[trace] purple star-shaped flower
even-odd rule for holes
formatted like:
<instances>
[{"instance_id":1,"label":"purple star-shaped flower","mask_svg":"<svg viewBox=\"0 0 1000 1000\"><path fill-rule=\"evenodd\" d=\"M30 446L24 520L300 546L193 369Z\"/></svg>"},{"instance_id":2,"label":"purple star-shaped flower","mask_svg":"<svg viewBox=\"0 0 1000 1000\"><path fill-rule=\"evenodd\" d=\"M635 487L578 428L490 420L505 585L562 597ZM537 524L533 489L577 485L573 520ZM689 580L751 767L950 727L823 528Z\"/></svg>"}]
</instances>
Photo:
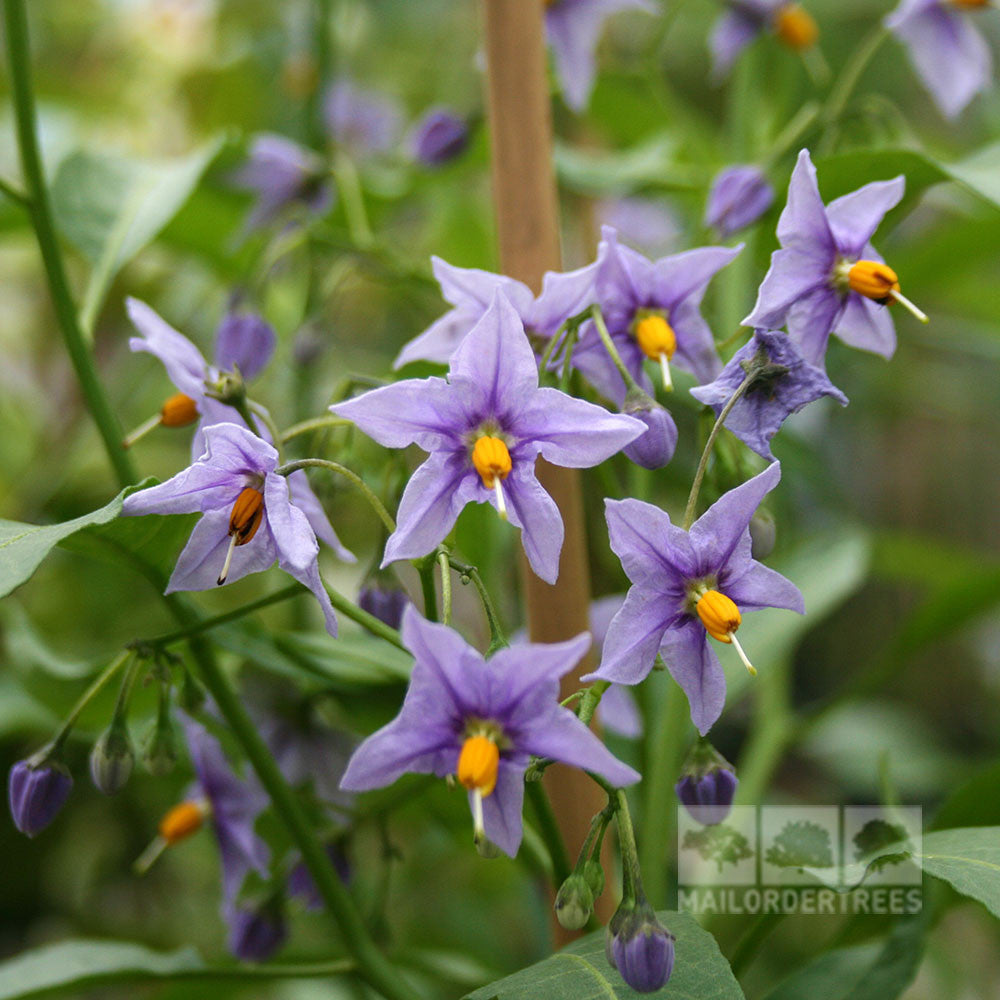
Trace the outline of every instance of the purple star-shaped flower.
<instances>
[{"instance_id":1,"label":"purple star-shaped flower","mask_svg":"<svg viewBox=\"0 0 1000 1000\"><path fill-rule=\"evenodd\" d=\"M191 453L192 461L197 461L205 451L204 431L207 427L226 422L246 427L243 418L234 408L207 394L208 385L218 381L221 371L238 369L245 379L253 378L265 367L273 355L277 341L275 330L256 313L228 312L216 331L215 365L210 365L192 342L164 320L148 305L134 298L127 298L126 305L128 315L141 336L129 340L130 350L151 353L163 363L168 375L182 395L186 396L200 416L200 422L192 440ZM288 480L294 503L306 516L316 536L330 547L341 561L353 563L357 559L340 541L310 486L304 469L289 475Z\"/></svg>"},{"instance_id":2,"label":"purple star-shaped flower","mask_svg":"<svg viewBox=\"0 0 1000 1000\"><path fill-rule=\"evenodd\" d=\"M970 20L974 8L988 5L971 0L904 0L883 22L905 45L910 58L920 77L943 114L951 119L957 116L976 94L986 90L992 82L992 57L987 42Z\"/></svg>"},{"instance_id":3,"label":"purple star-shaped flower","mask_svg":"<svg viewBox=\"0 0 1000 1000\"><path fill-rule=\"evenodd\" d=\"M788 416L822 396L831 396L843 405L848 405L847 397L834 386L823 370L806 362L788 336L780 332L758 330L744 347L737 352L714 382L691 389L691 395L719 413L756 365L759 369L756 377L730 411L725 422L726 427L756 453L773 462L770 442Z\"/></svg>"},{"instance_id":4,"label":"purple star-shaped flower","mask_svg":"<svg viewBox=\"0 0 1000 1000\"><path fill-rule=\"evenodd\" d=\"M305 513L291 498L287 479L275 472L279 456L273 447L246 429L228 422L204 428L206 452L192 465L165 482L126 497L122 513L127 516L200 512L204 515L195 526L171 576L166 592L205 590L269 568L275 563L314 592L323 610L328 631L335 636L337 629L333 609L318 572L318 541Z\"/></svg>"},{"instance_id":5,"label":"purple star-shaped flower","mask_svg":"<svg viewBox=\"0 0 1000 1000\"><path fill-rule=\"evenodd\" d=\"M386 95L359 87L352 80L340 79L330 86L325 96L324 113L329 134L336 143L345 147L358 158L389 152L396 144L401 130L402 116L397 102Z\"/></svg>"},{"instance_id":6,"label":"purple star-shaped flower","mask_svg":"<svg viewBox=\"0 0 1000 1000\"><path fill-rule=\"evenodd\" d=\"M706 226L714 228L725 238L757 221L772 205L775 191L761 170L754 165L740 165L726 168L715 177L710 188L704 221Z\"/></svg>"},{"instance_id":7,"label":"purple star-shaped flower","mask_svg":"<svg viewBox=\"0 0 1000 1000\"><path fill-rule=\"evenodd\" d=\"M658 8L649 0L547 0L545 10L545 25L547 37L554 55L556 71L566 104L575 111L582 111L589 100L595 77L595 50L606 20L619 11L630 9L656 13Z\"/></svg>"},{"instance_id":8,"label":"purple star-shaped flower","mask_svg":"<svg viewBox=\"0 0 1000 1000\"><path fill-rule=\"evenodd\" d=\"M533 753L595 772L616 786L633 784L640 776L631 768L617 760L573 713L558 704L559 678L573 667L591 645L588 633L557 644L520 644L499 650L488 661L450 628L426 621L411 605L404 614L401 636L415 658L410 685L398 717L364 741L350 760L341 787L356 792L388 785L407 772L456 775L467 788L478 831L512 857L516 854L522 835L523 774Z\"/></svg>"},{"instance_id":9,"label":"purple star-shaped flower","mask_svg":"<svg viewBox=\"0 0 1000 1000\"><path fill-rule=\"evenodd\" d=\"M415 443L431 454L411 478L400 502L397 529L387 542L382 565L429 554L448 533L467 502L489 502L522 531L522 543L533 570L548 583L556 582L564 529L557 505L541 486L534 471L538 455L557 465L586 469L605 460L646 430L644 423L569 396L553 388L539 388L537 363L517 311L500 289L487 310L454 353L447 381L438 377L404 380L331 407L332 412L348 419L385 447L400 448Z\"/></svg>"},{"instance_id":10,"label":"purple star-shaped flower","mask_svg":"<svg viewBox=\"0 0 1000 1000\"><path fill-rule=\"evenodd\" d=\"M890 357L897 345L894 324L884 303L894 297L904 302L895 276L869 242L885 214L902 199L905 177L871 183L824 206L818 188L815 168L806 149L801 151L790 181L787 202L778 222L777 235L782 248L773 254L753 311L743 321L743 325L761 329L776 329L787 323L788 332L810 364L822 364L831 331L850 345ZM870 288L865 279L876 278Z\"/></svg>"},{"instance_id":11,"label":"purple star-shaped flower","mask_svg":"<svg viewBox=\"0 0 1000 1000\"><path fill-rule=\"evenodd\" d=\"M248 161L232 174L231 181L238 188L252 192L256 195L256 202L244 225L244 231L248 233L271 223L290 207L301 204L310 215L321 215L330 208L333 202L333 192L330 184L325 181L323 164L318 156L284 136L273 134L262 134L255 137L250 147Z\"/></svg>"},{"instance_id":12,"label":"purple star-shaped flower","mask_svg":"<svg viewBox=\"0 0 1000 1000\"><path fill-rule=\"evenodd\" d=\"M570 272L548 272L544 275L542 293L536 298L528 286L514 279L482 270L456 267L437 257L432 257L432 268L445 299L454 307L404 347L394 362L395 370L412 361L423 360L447 364L464 338L485 313L500 288L519 316L526 332L539 348L554 335L566 319L582 311L594 301L595 263Z\"/></svg>"},{"instance_id":13,"label":"purple star-shaped flower","mask_svg":"<svg viewBox=\"0 0 1000 1000\"><path fill-rule=\"evenodd\" d=\"M718 18L711 32L709 43L712 59L712 76L717 82L727 74L743 50L760 34L771 30L789 48L800 51L810 48L816 42L817 28L814 20L799 4L788 0L728 0L726 11Z\"/></svg>"},{"instance_id":14,"label":"purple star-shaped flower","mask_svg":"<svg viewBox=\"0 0 1000 1000\"><path fill-rule=\"evenodd\" d=\"M653 388L643 369L645 360L665 360L694 375L701 382L711 381L721 368L710 329L700 313L701 302L710 279L739 253L742 247L702 247L653 261L619 243L614 228L604 227L598 253L595 293L609 332L621 358L637 382L650 393ZM573 355L573 364L606 397L620 406L626 396L625 384L613 364L593 324L586 323Z\"/></svg>"},{"instance_id":15,"label":"purple star-shaped flower","mask_svg":"<svg viewBox=\"0 0 1000 1000\"><path fill-rule=\"evenodd\" d=\"M709 641L710 633L721 642L734 643L741 612L773 607L804 611L801 593L789 580L752 559L749 522L764 495L778 483L781 468L777 463L722 497L694 523L689 533L672 523L669 515L655 506L633 499L605 502L611 545L633 584L607 632L600 669L583 679L635 684L647 677L658 653L687 695L694 724L704 734L718 718L725 700L725 676Z\"/></svg>"}]
</instances>

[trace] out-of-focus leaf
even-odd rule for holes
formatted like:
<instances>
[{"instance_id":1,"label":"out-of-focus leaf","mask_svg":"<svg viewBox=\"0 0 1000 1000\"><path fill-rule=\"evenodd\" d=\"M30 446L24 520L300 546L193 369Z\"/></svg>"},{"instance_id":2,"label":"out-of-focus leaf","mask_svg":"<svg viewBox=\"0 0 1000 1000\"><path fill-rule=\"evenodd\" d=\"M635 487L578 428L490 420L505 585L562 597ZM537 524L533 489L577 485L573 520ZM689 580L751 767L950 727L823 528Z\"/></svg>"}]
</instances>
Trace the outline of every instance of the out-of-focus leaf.
<instances>
[{"instance_id":1,"label":"out-of-focus leaf","mask_svg":"<svg viewBox=\"0 0 1000 1000\"><path fill-rule=\"evenodd\" d=\"M1000 917L1000 826L973 827L933 831L924 835L920 851L915 860L922 865L924 871L951 884L957 891L980 901L996 916Z\"/></svg>"},{"instance_id":2,"label":"out-of-focus leaf","mask_svg":"<svg viewBox=\"0 0 1000 1000\"><path fill-rule=\"evenodd\" d=\"M34 572L54 546L85 528L111 522L121 513L123 498L138 487L129 487L103 507L91 513L61 524L40 526L4 520L0 520L0 597L4 597L27 580Z\"/></svg>"},{"instance_id":3,"label":"out-of-focus leaf","mask_svg":"<svg viewBox=\"0 0 1000 1000\"><path fill-rule=\"evenodd\" d=\"M977 151L965 159L947 167L950 176L980 197L1000 208L1000 141Z\"/></svg>"},{"instance_id":4,"label":"out-of-focus leaf","mask_svg":"<svg viewBox=\"0 0 1000 1000\"><path fill-rule=\"evenodd\" d=\"M466 1000L557 1000L608 1000L615 998L634 1000L635 993L608 962L605 953L605 931L601 930L586 936L540 962L469 994ZM712 935L701 927L689 914L666 911L657 913L661 923L676 936L676 963L669 984L648 996L676 1000L740 1000L744 995Z\"/></svg>"},{"instance_id":5,"label":"out-of-focus leaf","mask_svg":"<svg viewBox=\"0 0 1000 1000\"><path fill-rule=\"evenodd\" d=\"M573 189L592 194L627 194L643 188L670 189L698 189L705 186L705 179L698 176L691 168L680 166L674 161L675 143L663 134L623 152L587 151L559 144L555 150L556 170L561 183Z\"/></svg>"},{"instance_id":6,"label":"out-of-focus leaf","mask_svg":"<svg viewBox=\"0 0 1000 1000\"><path fill-rule=\"evenodd\" d=\"M933 818L931 828L937 830L953 829L957 827L1000 826L1000 796L996 793L1000 785L1000 764L994 763L976 773L959 787L947 798Z\"/></svg>"},{"instance_id":7,"label":"out-of-focus leaf","mask_svg":"<svg viewBox=\"0 0 1000 1000\"><path fill-rule=\"evenodd\" d=\"M155 237L184 204L221 147L222 139L215 139L184 157L171 160L143 161L81 151L67 157L60 165L52 185L52 198L60 230L93 265L81 307L81 325L90 334L104 298L112 281L121 268Z\"/></svg>"},{"instance_id":8,"label":"out-of-focus leaf","mask_svg":"<svg viewBox=\"0 0 1000 1000\"><path fill-rule=\"evenodd\" d=\"M781 983L775 990L768 994L766 1000L843 1000L855 986L861 982L882 950L878 944L865 944L846 948L837 949L822 955Z\"/></svg>"}]
</instances>

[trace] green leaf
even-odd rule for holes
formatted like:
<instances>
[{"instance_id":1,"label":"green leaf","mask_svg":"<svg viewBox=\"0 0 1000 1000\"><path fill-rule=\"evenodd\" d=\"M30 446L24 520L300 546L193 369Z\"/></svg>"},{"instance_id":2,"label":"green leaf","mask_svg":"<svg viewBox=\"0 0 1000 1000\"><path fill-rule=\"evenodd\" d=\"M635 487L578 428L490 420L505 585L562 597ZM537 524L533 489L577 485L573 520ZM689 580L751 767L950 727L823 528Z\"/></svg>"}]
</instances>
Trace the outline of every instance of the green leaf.
<instances>
[{"instance_id":1,"label":"green leaf","mask_svg":"<svg viewBox=\"0 0 1000 1000\"><path fill-rule=\"evenodd\" d=\"M156 237L187 200L221 147L222 139L215 139L183 157L169 160L143 160L119 158L85 151L74 153L62 161L53 182L52 199L60 230L81 252L93 266L80 311L81 326L90 335L105 296L115 276L127 262Z\"/></svg>"},{"instance_id":2,"label":"green leaf","mask_svg":"<svg viewBox=\"0 0 1000 1000\"><path fill-rule=\"evenodd\" d=\"M679 167L675 162L675 142L667 136L660 135L622 152L586 151L559 144L555 150L555 163L560 182L572 189L591 194L626 194L642 188L652 187L658 189L702 189L706 181L692 168Z\"/></svg>"},{"instance_id":3,"label":"green leaf","mask_svg":"<svg viewBox=\"0 0 1000 1000\"><path fill-rule=\"evenodd\" d=\"M544 960L468 995L465 1000L575 1000L634 1000L636 994L609 964L605 955L605 931L601 930L586 936ZM676 961L670 981L663 989L647 995L672 1000L739 1000L744 996L713 936L701 927L689 914L665 911L658 914L661 923L676 936Z\"/></svg>"},{"instance_id":4,"label":"green leaf","mask_svg":"<svg viewBox=\"0 0 1000 1000\"><path fill-rule=\"evenodd\" d=\"M1000 797L995 793L1000 786L1000 763L993 763L974 774L948 797L935 815L931 825L931 829L940 830L962 827L987 826L1000 826Z\"/></svg>"},{"instance_id":5,"label":"green leaf","mask_svg":"<svg viewBox=\"0 0 1000 1000\"><path fill-rule=\"evenodd\" d=\"M83 529L113 521L121 512L123 499L130 493L151 483L147 481L137 486L128 487L105 506L91 513L61 524L40 526L5 520L0 520L0 598L4 597L31 577L37 568L53 547Z\"/></svg>"},{"instance_id":6,"label":"green leaf","mask_svg":"<svg viewBox=\"0 0 1000 1000\"><path fill-rule=\"evenodd\" d=\"M931 832L924 835L919 853L916 858L926 872L949 883L959 892L981 902L996 916L1000 917L1000 826L961 828Z\"/></svg>"}]
</instances>

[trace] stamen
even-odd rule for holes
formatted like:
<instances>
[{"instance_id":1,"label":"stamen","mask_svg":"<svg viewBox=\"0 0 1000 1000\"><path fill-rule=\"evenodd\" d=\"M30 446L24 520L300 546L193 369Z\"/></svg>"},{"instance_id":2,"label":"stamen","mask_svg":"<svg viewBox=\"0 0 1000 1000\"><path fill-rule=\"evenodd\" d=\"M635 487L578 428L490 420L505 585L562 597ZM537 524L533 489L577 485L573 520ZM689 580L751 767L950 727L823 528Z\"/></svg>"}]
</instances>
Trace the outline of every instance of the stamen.
<instances>
[{"instance_id":1,"label":"stamen","mask_svg":"<svg viewBox=\"0 0 1000 1000\"><path fill-rule=\"evenodd\" d=\"M672 391L673 387L669 364L669 356L663 351L659 356L660 365L663 379L663 386L665 391Z\"/></svg>"},{"instance_id":2,"label":"stamen","mask_svg":"<svg viewBox=\"0 0 1000 1000\"><path fill-rule=\"evenodd\" d=\"M474 828L474 843L478 846L485 841L485 833L482 800L483 796L478 790L474 790L472 794L472 804Z\"/></svg>"},{"instance_id":3,"label":"stamen","mask_svg":"<svg viewBox=\"0 0 1000 1000\"><path fill-rule=\"evenodd\" d=\"M657 361L665 354L668 361L673 357L677 346L676 335L665 316L659 313L650 313L643 315L638 315L633 325L633 332L639 347L650 360Z\"/></svg>"},{"instance_id":4,"label":"stamen","mask_svg":"<svg viewBox=\"0 0 1000 1000\"><path fill-rule=\"evenodd\" d=\"M889 296L905 308L919 321L925 324L929 324L929 317L910 300L899 291L898 288L894 288L889 291Z\"/></svg>"},{"instance_id":5,"label":"stamen","mask_svg":"<svg viewBox=\"0 0 1000 1000\"><path fill-rule=\"evenodd\" d=\"M138 875L144 875L166 849L169 845L164 837L157 835L136 860L133 864L133 871Z\"/></svg>"},{"instance_id":6,"label":"stamen","mask_svg":"<svg viewBox=\"0 0 1000 1000\"><path fill-rule=\"evenodd\" d=\"M494 490L496 498L498 514L502 519L507 520L507 509L501 483L510 473L512 466L512 460L507 445L501 438L489 435L483 435L476 439L471 456L472 463L479 475L485 488Z\"/></svg>"},{"instance_id":7,"label":"stamen","mask_svg":"<svg viewBox=\"0 0 1000 1000\"><path fill-rule=\"evenodd\" d=\"M183 802L175 806L166 813L160 822L158 834L136 860L133 865L133 870L140 875L145 874L166 849L196 832L211 813L211 807L207 799L200 799Z\"/></svg>"},{"instance_id":8,"label":"stamen","mask_svg":"<svg viewBox=\"0 0 1000 1000\"><path fill-rule=\"evenodd\" d=\"M457 766L458 781L471 791L476 791L486 798L493 793L497 781L499 760L499 749L494 741L487 736L478 735L469 737L464 741Z\"/></svg>"},{"instance_id":9,"label":"stamen","mask_svg":"<svg viewBox=\"0 0 1000 1000\"><path fill-rule=\"evenodd\" d=\"M235 548L238 543L238 536L234 533L230 535L230 540L225 559L222 569L217 579L217 585L223 585L227 578L230 567L232 556Z\"/></svg>"},{"instance_id":10,"label":"stamen","mask_svg":"<svg viewBox=\"0 0 1000 1000\"><path fill-rule=\"evenodd\" d=\"M732 634L736 631L741 623L741 615L735 603L727 596L716 590L709 589L700 595L696 604L696 612L709 635L721 642L730 643Z\"/></svg>"},{"instance_id":11,"label":"stamen","mask_svg":"<svg viewBox=\"0 0 1000 1000\"><path fill-rule=\"evenodd\" d=\"M122 447L127 449L158 426L175 427L185 426L197 420L199 415L195 401L184 393L178 393L166 399L159 414L152 417L145 421L132 431L122 442Z\"/></svg>"},{"instance_id":12,"label":"stamen","mask_svg":"<svg viewBox=\"0 0 1000 1000\"><path fill-rule=\"evenodd\" d=\"M736 636L734 631L729 634L729 639L747 670L752 677L757 675L756 669L749 660L742 646Z\"/></svg>"},{"instance_id":13,"label":"stamen","mask_svg":"<svg viewBox=\"0 0 1000 1000\"><path fill-rule=\"evenodd\" d=\"M508 519L507 514L507 510L504 496L501 484L502 480L500 476L494 476L494 488L497 504L497 508L500 518L506 521Z\"/></svg>"},{"instance_id":14,"label":"stamen","mask_svg":"<svg viewBox=\"0 0 1000 1000\"><path fill-rule=\"evenodd\" d=\"M777 12L774 23L777 36L785 45L797 51L802 51L808 49L814 45L818 37L818 28L814 19L802 6L796 3L790 3L785 5Z\"/></svg>"},{"instance_id":15,"label":"stamen","mask_svg":"<svg viewBox=\"0 0 1000 1000\"><path fill-rule=\"evenodd\" d=\"M122 442L122 446L125 450L129 448L161 424L161 416L156 414L139 425L126 436Z\"/></svg>"},{"instance_id":16,"label":"stamen","mask_svg":"<svg viewBox=\"0 0 1000 1000\"><path fill-rule=\"evenodd\" d=\"M245 487L240 493L235 502L232 509L229 528L230 542L222 570L217 580L218 585L222 585L227 578L235 546L247 544L254 536L263 520L264 512L264 497L257 488Z\"/></svg>"}]
</instances>

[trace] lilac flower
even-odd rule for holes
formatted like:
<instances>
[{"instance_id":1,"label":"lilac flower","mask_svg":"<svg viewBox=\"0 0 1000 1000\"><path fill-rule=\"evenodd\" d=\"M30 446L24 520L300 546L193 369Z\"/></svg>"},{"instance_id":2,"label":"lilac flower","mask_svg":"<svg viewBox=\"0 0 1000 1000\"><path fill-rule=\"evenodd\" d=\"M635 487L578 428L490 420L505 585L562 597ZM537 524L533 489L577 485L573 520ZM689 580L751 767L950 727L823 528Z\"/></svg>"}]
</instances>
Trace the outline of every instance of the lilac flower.
<instances>
[{"instance_id":1,"label":"lilac flower","mask_svg":"<svg viewBox=\"0 0 1000 1000\"><path fill-rule=\"evenodd\" d=\"M73 786L73 780L67 769L58 761L47 757L44 753L14 764L10 771L8 785L8 798L11 815L17 830L33 838L52 822L65 803Z\"/></svg>"},{"instance_id":2,"label":"lilac flower","mask_svg":"<svg viewBox=\"0 0 1000 1000\"><path fill-rule=\"evenodd\" d=\"M592 642L586 633L561 643L515 645L498 651L487 661L450 628L424 620L411 605L404 614L402 635L415 660L410 686L398 717L363 742L349 763L341 786L355 792L389 785L405 772L432 773L442 777L455 774L468 791L478 839L484 835L510 856L515 856L522 837L523 775L532 753L593 771L615 785L629 785L640 778L634 770L618 761L572 712L558 704L558 679L576 664Z\"/></svg>"},{"instance_id":3,"label":"lilac flower","mask_svg":"<svg viewBox=\"0 0 1000 1000\"><path fill-rule=\"evenodd\" d=\"M804 611L801 594L791 582L751 558L748 524L764 495L776 485L780 477L780 464L774 463L763 472L720 498L687 532L672 523L668 514L653 505L636 500L606 501L606 513L612 547L633 584L622 607L609 626L599 670L583 679L636 684L647 676L659 651L672 675L688 696L693 724L704 734L719 716L725 699L725 678L720 664L708 641L709 636L721 642L732 643L752 671L735 636L743 612L773 607Z\"/></svg>"},{"instance_id":4,"label":"lilac flower","mask_svg":"<svg viewBox=\"0 0 1000 1000\"><path fill-rule=\"evenodd\" d=\"M711 381L721 368L711 332L699 310L709 280L738 254L742 248L704 247L652 261L618 242L615 230L603 226L594 290L609 332L622 359L634 378L649 393L653 389L643 367L646 359L660 362L665 384L669 385L669 364L673 362L703 382ZM573 363L604 396L621 406L626 394L623 380L611 361L592 323L588 323L573 354Z\"/></svg>"},{"instance_id":5,"label":"lilac flower","mask_svg":"<svg viewBox=\"0 0 1000 1000\"><path fill-rule=\"evenodd\" d=\"M735 774L730 769L720 768L709 772L699 778L689 775L679 780L674 788L679 799L693 819L703 825L713 825L723 821L730 812L738 781Z\"/></svg>"},{"instance_id":6,"label":"lilac flower","mask_svg":"<svg viewBox=\"0 0 1000 1000\"><path fill-rule=\"evenodd\" d=\"M770 30L788 47L797 51L807 50L815 44L818 34L816 23L801 5L787 0L729 0L726 11L716 22L711 34L709 44L713 62L712 73L716 81L726 75L742 51L760 34Z\"/></svg>"},{"instance_id":7,"label":"lilac flower","mask_svg":"<svg viewBox=\"0 0 1000 1000\"><path fill-rule=\"evenodd\" d=\"M428 554L448 533L467 502L488 502L522 531L522 543L531 566L541 579L553 584L558 574L564 527L557 506L541 486L533 471L539 454L554 464L576 468L594 466L619 450L646 428L642 423L549 388L539 388L536 361L517 312L500 289L487 310L452 357L448 381L438 378L404 380L331 407L332 412L351 420L383 446L399 448L415 443L431 454L411 478L399 505L397 529L387 542L382 565Z\"/></svg>"},{"instance_id":8,"label":"lilac flower","mask_svg":"<svg viewBox=\"0 0 1000 1000\"><path fill-rule=\"evenodd\" d=\"M893 323L885 304L898 300L924 322L928 319L901 294L896 273L886 266L869 241L884 215L901 200L906 180L901 176L887 181L873 182L824 206L820 196L815 171L807 149L801 151L791 178L787 203L778 222L777 235L782 248L772 255L771 266L759 290L756 305L742 325L775 330L787 322L789 334L808 363L821 365L831 331L850 345L890 357L895 350L896 338Z\"/></svg>"},{"instance_id":9,"label":"lilac flower","mask_svg":"<svg viewBox=\"0 0 1000 1000\"><path fill-rule=\"evenodd\" d=\"M986 0L904 0L883 22L906 46L909 56L920 77L943 114L951 119L957 116L976 94L987 89L992 81L992 57L986 41L971 22L972 9L987 6Z\"/></svg>"},{"instance_id":10,"label":"lilac flower","mask_svg":"<svg viewBox=\"0 0 1000 1000\"><path fill-rule=\"evenodd\" d=\"M275 472L279 456L272 446L243 428L229 422L207 427L204 432L206 452L199 460L166 482L128 496L123 505L123 515L202 513L173 571L166 592L207 589L269 568L276 560L281 568L313 591L323 610L328 631L336 636L336 621L330 601L319 576L317 538L304 512L291 499L287 480Z\"/></svg>"},{"instance_id":11,"label":"lilac flower","mask_svg":"<svg viewBox=\"0 0 1000 1000\"><path fill-rule=\"evenodd\" d=\"M163 413L179 413L184 419L170 423L162 417L146 423L130 437L130 442L157 424L180 426L201 419L192 441L191 456L193 461L200 459L205 449L205 428L226 421L246 428L243 418L234 408L207 394L209 386L218 382L222 371L237 368L245 378L252 378L264 368L272 357L276 344L276 335L270 324L254 313L228 312L219 325L216 335L215 363L211 366L193 343L164 320L146 304L130 297L126 301L127 313L141 336L130 338L130 350L150 353L162 362L179 393L167 400ZM287 477L294 503L306 516L316 536L330 547L341 561L355 562L356 558L341 543L309 484L304 470L298 470Z\"/></svg>"},{"instance_id":12,"label":"lilac flower","mask_svg":"<svg viewBox=\"0 0 1000 1000\"><path fill-rule=\"evenodd\" d=\"M259 963L265 961L281 948L288 936L288 928L280 904L266 904L260 907L243 905L235 907L229 920L228 946L232 954L243 961Z\"/></svg>"},{"instance_id":13,"label":"lilac flower","mask_svg":"<svg viewBox=\"0 0 1000 1000\"><path fill-rule=\"evenodd\" d=\"M661 199L633 196L603 200L595 208L595 213L601 224L615 229L620 236L650 257L664 254L680 245L682 228L674 212Z\"/></svg>"},{"instance_id":14,"label":"lilac flower","mask_svg":"<svg viewBox=\"0 0 1000 1000\"><path fill-rule=\"evenodd\" d=\"M644 468L652 470L661 468L668 464L675 451L678 435L676 424L668 411L644 392L639 390L628 392L622 408L623 412L640 420L646 425L646 431L630 444L625 447L624 452L629 459Z\"/></svg>"},{"instance_id":15,"label":"lilac flower","mask_svg":"<svg viewBox=\"0 0 1000 1000\"><path fill-rule=\"evenodd\" d=\"M593 85L595 73L595 50L606 19L621 10L634 9L656 14L658 8L649 0L547 0L545 10L545 23L546 33L554 55L556 70L566 104L575 111L582 111L588 102Z\"/></svg>"},{"instance_id":16,"label":"lilac flower","mask_svg":"<svg viewBox=\"0 0 1000 1000\"><path fill-rule=\"evenodd\" d=\"M344 147L354 156L360 158L375 154L385 154L397 144L403 118L397 103L385 95L359 87L347 78L332 83L326 94L324 108L325 120L331 137L335 143Z\"/></svg>"},{"instance_id":17,"label":"lilac flower","mask_svg":"<svg viewBox=\"0 0 1000 1000\"><path fill-rule=\"evenodd\" d=\"M410 152L413 159L429 167L438 167L458 157L467 148L469 140L469 127L467 121L444 108L435 108L427 111L414 128L409 138Z\"/></svg>"},{"instance_id":18,"label":"lilac flower","mask_svg":"<svg viewBox=\"0 0 1000 1000\"><path fill-rule=\"evenodd\" d=\"M309 214L322 215L331 207L333 200L332 188L324 179L324 164L315 154L283 136L274 134L263 134L254 138L250 148L248 161L231 176L233 185L256 194L256 202L243 228L249 232L269 224L293 205L302 205Z\"/></svg>"},{"instance_id":19,"label":"lilac flower","mask_svg":"<svg viewBox=\"0 0 1000 1000\"><path fill-rule=\"evenodd\" d=\"M704 221L705 225L714 228L725 238L757 221L772 205L774 198L774 189L759 168L752 165L726 167L715 177L710 188Z\"/></svg>"},{"instance_id":20,"label":"lilac flower","mask_svg":"<svg viewBox=\"0 0 1000 1000\"><path fill-rule=\"evenodd\" d=\"M773 462L770 442L788 416L823 396L830 396L847 406L847 397L834 386L823 370L804 361L790 338L781 332L758 330L747 344L737 352L714 382L691 389L691 396L714 408L717 416L752 370L757 375L728 414L724 425L757 454Z\"/></svg>"},{"instance_id":21,"label":"lilac flower","mask_svg":"<svg viewBox=\"0 0 1000 1000\"><path fill-rule=\"evenodd\" d=\"M394 362L394 370L412 361L423 360L447 364L464 338L485 313L498 289L502 290L520 318L526 333L540 351L567 318L580 312L593 302L596 263L567 273L548 272L544 275L542 292L537 298L525 284L508 277L476 269L458 268L437 257L432 257L433 272L441 287L443 297L454 307L404 347Z\"/></svg>"},{"instance_id":22,"label":"lilac flower","mask_svg":"<svg viewBox=\"0 0 1000 1000\"><path fill-rule=\"evenodd\" d=\"M401 623L403 612L410 601L406 592L397 585L385 585L377 579L367 586L363 587L358 596L358 606L392 628L398 629Z\"/></svg>"},{"instance_id":23,"label":"lilac flower","mask_svg":"<svg viewBox=\"0 0 1000 1000\"><path fill-rule=\"evenodd\" d=\"M597 709L597 717L602 727L620 736L635 739L641 737L643 730L642 718L631 691L627 686L613 684L604 692ZM600 655L610 623L622 606L624 598L620 593L595 600L590 604L590 623L594 647Z\"/></svg>"}]
</instances>

